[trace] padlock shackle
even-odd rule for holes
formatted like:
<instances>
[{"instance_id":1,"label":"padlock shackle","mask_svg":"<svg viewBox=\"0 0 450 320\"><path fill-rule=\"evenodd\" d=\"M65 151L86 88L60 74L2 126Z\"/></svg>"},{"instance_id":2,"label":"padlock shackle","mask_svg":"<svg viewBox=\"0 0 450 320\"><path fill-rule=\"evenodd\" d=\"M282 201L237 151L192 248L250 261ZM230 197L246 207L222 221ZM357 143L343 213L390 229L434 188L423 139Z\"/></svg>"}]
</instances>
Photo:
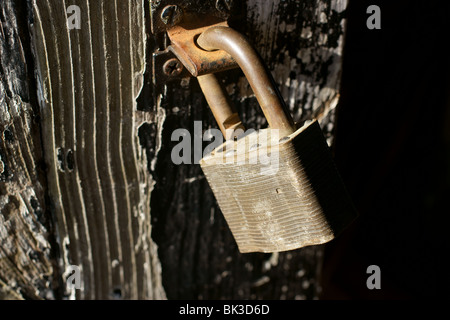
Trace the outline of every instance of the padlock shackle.
<instances>
[{"instance_id":1,"label":"padlock shackle","mask_svg":"<svg viewBox=\"0 0 450 320\"><path fill-rule=\"evenodd\" d=\"M218 26L209 28L200 35L197 40L197 44L203 49L208 51L217 50L223 50L229 53L236 61L242 70L248 80L268 122L270 128L275 129L279 129L281 138L294 132L296 128L293 120L280 94L270 73L266 68L265 65L259 55L247 39L241 34L231 28Z\"/></svg>"},{"instance_id":2,"label":"padlock shackle","mask_svg":"<svg viewBox=\"0 0 450 320\"><path fill-rule=\"evenodd\" d=\"M222 133L227 141L235 136L235 130L245 131L245 129L234 106L231 102L229 96L221 85L219 81L214 73L197 76L199 84Z\"/></svg>"}]
</instances>

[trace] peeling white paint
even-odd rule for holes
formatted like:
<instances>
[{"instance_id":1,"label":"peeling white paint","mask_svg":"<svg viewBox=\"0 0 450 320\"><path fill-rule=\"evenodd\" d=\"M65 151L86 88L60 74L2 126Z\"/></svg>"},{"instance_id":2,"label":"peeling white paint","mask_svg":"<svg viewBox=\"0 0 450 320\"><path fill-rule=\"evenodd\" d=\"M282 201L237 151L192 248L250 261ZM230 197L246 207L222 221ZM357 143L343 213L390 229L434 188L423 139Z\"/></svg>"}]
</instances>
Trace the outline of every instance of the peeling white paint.
<instances>
[{"instance_id":1,"label":"peeling white paint","mask_svg":"<svg viewBox=\"0 0 450 320\"><path fill-rule=\"evenodd\" d=\"M348 0L336 0L331 2L331 10L333 10L339 13L343 12L347 7L348 1Z\"/></svg>"}]
</instances>

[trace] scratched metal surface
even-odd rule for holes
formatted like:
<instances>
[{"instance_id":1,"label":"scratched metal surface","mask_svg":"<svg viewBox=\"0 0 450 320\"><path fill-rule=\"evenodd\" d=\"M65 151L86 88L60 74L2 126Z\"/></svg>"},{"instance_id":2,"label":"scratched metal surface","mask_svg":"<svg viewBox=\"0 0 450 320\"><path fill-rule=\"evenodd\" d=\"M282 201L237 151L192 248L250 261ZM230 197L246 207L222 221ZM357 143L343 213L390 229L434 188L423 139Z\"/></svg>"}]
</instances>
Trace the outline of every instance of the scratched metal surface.
<instances>
[{"instance_id":1,"label":"scratched metal surface","mask_svg":"<svg viewBox=\"0 0 450 320\"><path fill-rule=\"evenodd\" d=\"M307 124L280 142L277 130L261 129L234 142L230 141L226 142L200 161L201 166L218 202L220 208L232 232L241 253L258 252L274 253L297 249L308 246L324 244L330 241L356 217L351 201L339 177L318 123L315 121Z\"/></svg>"}]
</instances>

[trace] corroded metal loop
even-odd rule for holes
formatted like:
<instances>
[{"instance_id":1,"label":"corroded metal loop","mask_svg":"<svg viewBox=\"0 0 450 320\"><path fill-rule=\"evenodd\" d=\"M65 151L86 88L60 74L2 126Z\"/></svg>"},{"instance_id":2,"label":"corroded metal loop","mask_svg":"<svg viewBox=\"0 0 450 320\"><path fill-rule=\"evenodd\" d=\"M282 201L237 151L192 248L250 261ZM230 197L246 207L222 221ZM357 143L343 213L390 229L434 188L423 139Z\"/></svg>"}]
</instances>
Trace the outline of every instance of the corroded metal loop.
<instances>
[{"instance_id":1,"label":"corroded metal loop","mask_svg":"<svg viewBox=\"0 0 450 320\"><path fill-rule=\"evenodd\" d=\"M216 26L207 29L198 37L197 42L198 46L207 51L222 50L230 54L242 69L249 82L260 105L271 129L279 129L282 136L288 135L294 132L296 129L292 118L284 103L271 75L259 55L247 39L243 35L229 27Z\"/></svg>"}]
</instances>

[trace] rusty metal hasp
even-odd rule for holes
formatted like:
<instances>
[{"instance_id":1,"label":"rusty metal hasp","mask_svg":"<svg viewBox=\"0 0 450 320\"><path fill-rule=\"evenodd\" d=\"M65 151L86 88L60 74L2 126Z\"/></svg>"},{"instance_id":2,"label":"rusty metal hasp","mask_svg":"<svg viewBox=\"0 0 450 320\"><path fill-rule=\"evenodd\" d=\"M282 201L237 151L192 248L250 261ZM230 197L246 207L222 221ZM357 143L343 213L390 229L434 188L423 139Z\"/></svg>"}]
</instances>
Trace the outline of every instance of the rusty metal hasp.
<instances>
[{"instance_id":1,"label":"rusty metal hasp","mask_svg":"<svg viewBox=\"0 0 450 320\"><path fill-rule=\"evenodd\" d=\"M199 48L196 43L197 37L211 26L228 26L227 19L232 11L234 2L230 0L159 0L150 2L151 24L152 32L156 39L152 55L153 61L153 83L156 88L160 89L167 83L173 80L218 72L238 67L233 58L226 52L222 50L216 50L212 52L208 52Z\"/></svg>"}]
</instances>

